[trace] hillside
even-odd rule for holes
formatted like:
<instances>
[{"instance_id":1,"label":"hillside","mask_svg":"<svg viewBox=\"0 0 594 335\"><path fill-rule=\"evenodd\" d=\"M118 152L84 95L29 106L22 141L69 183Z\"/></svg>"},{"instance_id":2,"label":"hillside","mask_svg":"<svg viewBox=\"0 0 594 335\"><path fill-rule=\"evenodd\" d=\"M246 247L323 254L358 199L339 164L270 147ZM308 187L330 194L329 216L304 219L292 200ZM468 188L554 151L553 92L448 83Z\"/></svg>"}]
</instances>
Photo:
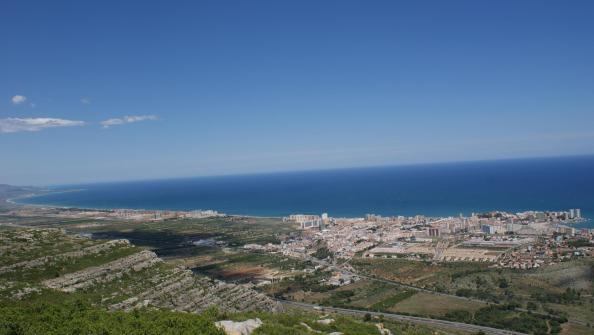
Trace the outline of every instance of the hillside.
<instances>
[{"instance_id":1,"label":"hillside","mask_svg":"<svg viewBox=\"0 0 594 335\"><path fill-rule=\"evenodd\" d=\"M214 326L214 322L222 319L241 320L258 317L264 322L253 334L303 334L339 332L345 334L389 334L382 327L399 334L429 334L433 332L425 327L376 320L365 321L343 316L325 316L295 311L283 311L277 302L245 285L236 285L197 275L186 269L166 264L152 252L132 245L126 240L95 240L77 235L68 234L58 229L6 229L0 231L0 334L224 334ZM332 322L316 322L323 317Z\"/></svg>"}]
</instances>

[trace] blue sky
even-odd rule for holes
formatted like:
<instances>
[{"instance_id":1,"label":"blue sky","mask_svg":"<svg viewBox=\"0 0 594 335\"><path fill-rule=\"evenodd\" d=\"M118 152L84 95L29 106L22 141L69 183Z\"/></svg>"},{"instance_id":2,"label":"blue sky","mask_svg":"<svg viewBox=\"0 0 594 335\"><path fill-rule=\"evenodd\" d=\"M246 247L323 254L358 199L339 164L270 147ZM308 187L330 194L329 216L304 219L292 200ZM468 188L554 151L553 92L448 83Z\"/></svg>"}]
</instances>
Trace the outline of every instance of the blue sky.
<instances>
[{"instance_id":1,"label":"blue sky","mask_svg":"<svg viewBox=\"0 0 594 335\"><path fill-rule=\"evenodd\" d=\"M0 183L23 184L48 184L398 164L584 154L594 154L594 1L96 1L20 1L3 2L0 16Z\"/></svg>"}]
</instances>

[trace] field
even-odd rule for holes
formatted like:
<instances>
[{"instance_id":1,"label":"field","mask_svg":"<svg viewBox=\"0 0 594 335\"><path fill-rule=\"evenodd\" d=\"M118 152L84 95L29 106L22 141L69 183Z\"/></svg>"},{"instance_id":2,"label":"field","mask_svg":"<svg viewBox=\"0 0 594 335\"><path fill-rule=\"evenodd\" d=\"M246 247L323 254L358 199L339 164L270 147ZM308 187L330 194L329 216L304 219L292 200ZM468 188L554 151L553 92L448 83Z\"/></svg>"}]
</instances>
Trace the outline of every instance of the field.
<instances>
[{"instance_id":1,"label":"field","mask_svg":"<svg viewBox=\"0 0 594 335\"><path fill-rule=\"evenodd\" d=\"M113 261L120 261L130 256L147 254L146 250L124 242L93 239L64 233L62 230L7 228L0 232L0 334L218 334L224 334L213 325L216 320L229 319L238 321L258 317L264 324L252 334L304 334L338 332L345 334L380 334L378 323L395 333L408 335L453 334L425 327L375 319L362 320L357 318L337 315L325 315L288 309L282 313L273 313L260 309L250 309L268 299L241 287L221 283L213 285L211 280L188 274L171 263L157 262L155 258L145 266L138 262L118 267ZM230 264L256 264L267 261L280 268L291 268L297 264L288 264L282 259L262 255L237 252ZM50 286L57 280L66 284L55 289ZM230 310L243 302L246 310ZM134 305L143 295L147 299L140 305ZM194 301L205 301L207 306L195 305ZM196 295L196 300L186 298L199 292L202 296ZM173 312L173 308L193 313ZM320 324L320 319L331 320ZM75 281L68 278L80 278ZM223 298L214 295L221 294Z\"/></svg>"},{"instance_id":2,"label":"field","mask_svg":"<svg viewBox=\"0 0 594 335\"><path fill-rule=\"evenodd\" d=\"M529 307L542 310L548 308L551 303L560 302L564 305L587 306L593 291L594 263L591 259L586 259L564 262L538 269L528 270L501 269L491 268L483 264L461 263L446 263L434 264L426 262L391 259L357 259L350 262L357 270L378 278L383 278L431 290L498 303L507 303L520 304L527 307L528 302L532 302Z\"/></svg>"},{"instance_id":3,"label":"field","mask_svg":"<svg viewBox=\"0 0 594 335\"><path fill-rule=\"evenodd\" d=\"M379 259L359 258L351 261L350 264L363 273L380 278L383 278L424 288L428 288L440 291L447 290L452 282L456 281L461 277L483 272L488 270L488 265L480 263L466 263L462 262L450 263L433 264L429 262L416 261L412 261L401 259Z\"/></svg>"},{"instance_id":4,"label":"field","mask_svg":"<svg viewBox=\"0 0 594 335\"><path fill-rule=\"evenodd\" d=\"M594 333L593 332L591 328L587 326L569 323L567 323L563 325L561 333L563 335L591 335Z\"/></svg>"},{"instance_id":5,"label":"field","mask_svg":"<svg viewBox=\"0 0 594 335\"><path fill-rule=\"evenodd\" d=\"M450 297L437 295L421 292L419 292L406 299L403 300L398 303L391 306L386 310L398 313L405 313L417 315L438 316L444 316L449 312L453 310L463 310L471 312L475 312L486 305L478 302L466 301Z\"/></svg>"},{"instance_id":6,"label":"field","mask_svg":"<svg viewBox=\"0 0 594 335\"><path fill-rule=\"evenodd\" d=\"M196 272L227 281L240 282L252 282L262 280L271 280L288 276L295 276L303 274L303 270L313 265L285 257L281 255L256 252L250 252L239 250L228 250L219 252L212 252L208 254L208 262L201 258L202 261L192 261L192 269Z\"/></svg>"},{"instance_id":7,"label":"field","mask_svg":"<svg viewBox=\"0 0 594 335\"><path fill-rule=\"evenodd\" d=\"M208 239L220 241L231 247L252 243L264 244L269 243L278 243L279 238L296 231L296 227L289 223L283 223L280 219L272 218L230 217L218 217L199 219L175 219L152 222L131 221L110 219L69 218L59 218L48 216L34 216L28 217L1 215L0 223L10 222L31 227L46 228L62 228L74 233L91 233L100 238L125 238L137 245L152 247L166 255L185 255L185 249L192 246L191 242Z\"/></svg>"}]
</instances>

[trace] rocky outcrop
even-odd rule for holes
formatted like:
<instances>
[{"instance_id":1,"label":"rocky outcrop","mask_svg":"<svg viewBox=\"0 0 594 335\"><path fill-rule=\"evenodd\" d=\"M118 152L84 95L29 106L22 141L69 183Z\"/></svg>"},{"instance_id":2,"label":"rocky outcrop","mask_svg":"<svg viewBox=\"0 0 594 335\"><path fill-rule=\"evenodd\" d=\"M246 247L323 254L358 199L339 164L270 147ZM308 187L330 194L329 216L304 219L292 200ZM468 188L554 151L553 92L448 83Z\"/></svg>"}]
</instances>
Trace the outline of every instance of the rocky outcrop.
<instances>
[{"instance_id":1,"label":"rocky outcrop","mask_svg":"<svg viewBox=\"0 0 594 335\"><path fill-rule=\"evenodd\" d=\"M325 325L329 325L333 323L336 320L332 319L329 319L330 318L326 319L321 319L316 321L317 323Z\"/></svg>"},{"instance_id":2,"label":"rocky outcrop","mask_svg":"<svg viewBox=\"0 0 594 335\"><path fill-rule=\"evenodd\" d=\"M113 248L124 246L130 246L130 243L126 240L111 240L107 242L68 252L56 255L49 255L38 258L9 265L0 268L0 274L8 272L25 270L50 265L60 261L78 258L99 253L108 251Z\"/></svg>"},{"instance_id":3,"label":"rocky outcrop","mask_svg":"<svg viewBox=\"0 0 594 335\"><path fill-rule=\"evenodd\" d=\"M47 280L32 282L34 289L23 289L6 281L0 281L0 294L6 297L21 298L39 292L41 286L66 292L102 290L101 303L114 310L130 310L147 307L153 307L190 312L200 312L214 305L222 311L235 312L258 310L265 311L278 311L282 308L279 303L245 285L236 285L196 275L191 271L181 267L172 267L166 264L153 252L146 250L139 251L126 240L114 240L102 242L74 235L69 235L59 230L25 229L27 230L0 232L0 245L3 255L0 259L0 273L15 273L15 278L34 270ZM85 264L93 264L80 270L49 279L55 272L62 273L69 268L79 269Z\"/></svg>"},{"instance_id":4,"label":"rocky outcrop","mask_svg":"<svg viewBox=\"0 0 594 335\"><path fill-rule=\"evenodd\" d=\"M152 288L122 302L112 305L110 309L117 309L130 310L143 307L152 306L191 312L200 312L214 305L219 309L232 312L257 310L278 311L282 308L278 303L246 286L226 283L220 281L194 275L191 271L176 267L168 276L154 280L155 284Z\"/></svg>"},{"instance_id":5,"label":"rocky outcrop","mask_svg":"<svg viewBox=\"0 0 594 335\"><path fill-rule=\"evenodd\" d=\"M254 319L251 319L240 322L238 322L227 320L219 321L215 323L216 326L224 331L228 335L249 335L256 329L260 327L264 323L258 318Z\"/></svg>"},{"instance_id":6,"label":"rocky outcrop","mask_svg":"<svg viewBox=\"0 0 594 335\"><path fill-rule=\"evenodd\" d=\"M43 284L47 287L60 290L67 292L71 292L94 285L98 283L107 282L121 277L122 275L131 271L138 271L150 267L155 264L162 261L153 252L144 250L138 253L98 266L92 267L56 278L44 281Z\"/></svg>"},{"instance_id":7,"label":"rocky outcrop","mask_svg":"<svg viewBox=\"0 0 594 335\"><path fill-rule=\"evenodd\" d=\"M376 326L377 327L380 334L381 335L393 335L393 333L388 329L384 327L383 323L377 323Z\"/></svg>"}]
</instances>

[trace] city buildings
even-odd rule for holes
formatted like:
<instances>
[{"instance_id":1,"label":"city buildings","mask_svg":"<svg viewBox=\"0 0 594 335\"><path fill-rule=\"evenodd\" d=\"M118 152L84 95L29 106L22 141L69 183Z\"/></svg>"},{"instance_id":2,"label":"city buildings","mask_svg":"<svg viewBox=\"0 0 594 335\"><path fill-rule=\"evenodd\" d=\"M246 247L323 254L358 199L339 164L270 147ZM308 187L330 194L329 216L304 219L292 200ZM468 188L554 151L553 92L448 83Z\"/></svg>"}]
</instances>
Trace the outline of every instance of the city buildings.
<instances>
[{"instance_id":1,"label":"city buildings","mask_svg":"<svg viewBox=\"0 0 594 335\"><path fill-rule=\"evenodd\" d=\"M368 213L364 218L332 218L325 213L320 216L299 214L289 216L284 220L299 223L302 230L309 231L299 239L284 242L282 248L284 254L306 257L323 245L337 258L369 257L400 258L415 260L429 260L439 262L488 262L498 266L524 268L535 267L554 262L553 253L549 251L550 246L543 246L543 241L556 240L557 244L573 238L591 238L591 231L586 231L583 236L575 231L569 224L582 220L578 208L566 211L528 211L519 213L491 212L478 214L474 213L469 217L460 216L452 217L428 217L420 215L408 217L401 216L387 217ZM533 251L544 249L544 254Z\"/></svg>"}]
</instances>

